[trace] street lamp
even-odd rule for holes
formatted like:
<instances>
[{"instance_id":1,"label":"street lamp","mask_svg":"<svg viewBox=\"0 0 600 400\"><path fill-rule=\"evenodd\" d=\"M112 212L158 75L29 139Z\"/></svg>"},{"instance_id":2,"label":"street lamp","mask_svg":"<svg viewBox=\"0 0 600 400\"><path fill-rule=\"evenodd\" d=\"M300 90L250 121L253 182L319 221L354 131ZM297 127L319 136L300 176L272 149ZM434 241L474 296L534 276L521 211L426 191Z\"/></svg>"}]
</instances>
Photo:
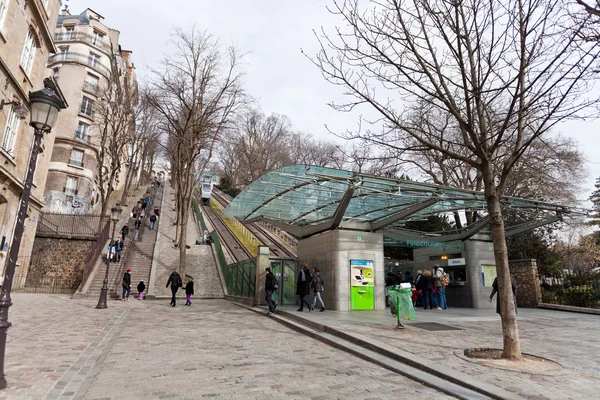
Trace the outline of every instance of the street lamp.
<instances>
[{"instance_id":1,"label":"street lamp","mask_svg":"<svg viewBox=\"0 0 600 400\"><path fill-rule=\"evenodd\" d=\"M113 227L111 239L109 243L107 258L106 263L106 267L105 276L98 303L96 307L98 309L107 309L108 278L111 256L111 247L114 241L115 232L117 223L119 221L119 217L122 210L118 202L115 207L111 208L111 219L113 222Z\"/></svg>"},{"instance_id":2,"label":"street lamp","mask_svg":"<svg viewBox=\"0 0 600 400\"><path fill-rule=\"evenodd\" d=\"M0 296L0 390L8 387L4 371L4 364L6 347L7 331L11 324L8 320L8 314L9 308L12 304L10 294L17 260L19 253L26 215L38 156L40 151L41 143L44 133L49 133L57 120L59 111L66 108L66 104L56 93L56 86L48 77L44 82L44 89L29 93L29 100L31 111L30 126L34 127L34 140L26 177L24 184L11 246L3 284Z\"/></svg>"}]
</instances>

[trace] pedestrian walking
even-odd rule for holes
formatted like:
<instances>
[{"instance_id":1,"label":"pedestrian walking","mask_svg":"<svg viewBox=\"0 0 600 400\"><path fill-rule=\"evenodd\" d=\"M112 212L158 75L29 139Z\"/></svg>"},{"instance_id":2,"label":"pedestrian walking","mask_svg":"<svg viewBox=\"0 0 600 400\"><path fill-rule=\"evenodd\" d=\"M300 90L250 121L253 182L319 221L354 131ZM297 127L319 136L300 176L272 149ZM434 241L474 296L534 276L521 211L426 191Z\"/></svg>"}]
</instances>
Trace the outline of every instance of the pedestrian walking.
<instances>
[{"instance_id":1,"label":"pedestrian walking","mask_svg":"<svg viewBox=\"0 0 600 400\"><path fill-rule=\"evenodd\" d=\"M121 236L120 235L115 243L116 257L116 261L119 262L121 258L121 253L122 251L124 246L124 242Z\"/></svg>"},{"instance_id":2,"label":"pedestrian walking","mask_svg":"<svg viewBox=\"0 0 600 400\"><path fill-rule=\"evenodd\" d=\"M153 211L156 216L159 217L160 215L160 209L157 207L155 207Z\"/></svg>"},{"instance_id":3,"label":"pedestrian walking","mask_svg":"<svg viewBox=\"0 0 600 400\"><path fill-rule=\"evenodd\" d=\"M191 296L194 295L194 284L193 279L190 279L187 283L185 287L186 297L186 306L191 306Z\"/></svg>"},{"instance_id":4,"label":"pedestrian walking","mask_svg":"<svg viewBox=\"0 0 600 400\"><path fill-rule=\"evenodd\" d=\"M142 224L141 219L137 219L135 223L135 230L138 231L139 231L139 228L140 230Z\"/></svg>"},{"instance_id":5,"label":"pedestrian walking","mask_svg":"<svg viewBox=\"0 0 600 400\"><path fill-rule=\"evenodd\" d=\"M321 305L320 312L325 312L325 305L322 299L321 294L324 290L323 281L321 277L319 268L315 267L313 270L312 279L312 286L314 294L313 304L317 304L318 300Z\"/></svg>"},{"instance_id":6,"label":"pedestrian walking","mask_svg":"<svg viewBox=\"0 0 600 400\"><path fill-rule=\"evenodd\" d=\"M143 298L143 294L146 286L145 285L143 280L141 280L137 286L138 294L138 300L142 300Z\"/></svg>"},{"instance_id":7,"label":"pedestrian walking","mask_svg":"<svg viewBox=\"0 0 600 400\"><path fill-rule=\"evenodd\" d=\"M305 297L310 294L311 284L312 278L307 263L304 263L300 272L298 276L296 293L300 298L300 307L297 311L303 312L304 303L308 308L310 313L314 309L313 305Z\"/></svg>"},{"instance_id":8,"label":"pedestrian walking","mask_svg":"<svg viewBox=\"0 0 600 400\"><path fill-rule=\"evenodd\" d=\"M449 283L449 279L443 268L436 264L437 269L436 272L436 283L437 287L438 297L437 305L438 305L437 309L447 309L446 291L446 287Z\"/></svg>"},{"instance_id":9,"label":"pedestrian walking","mask_svg":"<svg viewBox=\"0 0 600 400\"><path fill-rule=\"evenodd\" d=\"M122 283L123 290L122 293L122 301L128 301L131 290L131 269L127 269L123 276Z\"/></svg>"},{"instance_id":10,"label":"pedestrian walking","mask_svg":"<svg viewBox=\"0 0 600 400\"><path fill-rule=\"evenodd\" d=\"M157 220L157 217L154 213L150 218L150 228L148 229L153 230L155 224Z\"/></svg>"},{"instance_id":11,"label":"pedestrian walking","mask_svg":"<svg viewBox=\"0 0 600 400\"><path fill-rule=\"evenodd\" d=\"M489 299L490 304L493 298L496 293L498 293L496 308L496 311L499 315L501 311L500 300L500 293L498 290L498 279L497 276L494 280L492 285L493 289L491 293ZM512 290L515 313L517 313L517 283L511 275L510 279Z\"/></svg>"},{"instance_id":12,"label":"pedestrian walking","mask_svg":"<svg viewBox=\"0 0 600 400\"><path fill-rule=\"evenodd\" d=\"M265 286L265 299L267 303L269 310L268 315L273 314L276 308L277 304L272 300L272 296L274 292L278 289L278 283L277 279L269 267L265 269L266 273Z\"/></svg>"},{"instance_id":13,"label":"pedestrian walking","mask_svg":"<svg viewBox=\"0 0 600 400\"><path fill-rule=\"evenodd\" d=\"M146 217L146 213L145 209L142 209L141 213L140 214L140 219L144 219Z\"/></svg>"},{"instance_id":14,"label":"pedestrian walking","mask_svg":"<svg viewBox=\"0 0 600 400\"><path fill-rule=\"evenodd\" d=\"M120 232L122 236L123 240L123 242L126 238L128 234L129 230L128 224L125 224L122 228Z\"/></svg>"},{"instance_id":15,"label":"pedestrian walking","mask_svg":"<svg viewBox=\"0 0 600 400\"><path fill-rule=\"evenodd\" d=\"M169 278L167 282L166 287L172 286L171 287L172 297L170 305L173 307L177 306L176 305L176 294L178 290L182 285L182 281L181 277L175 269L174 269Z\"/></svg>"},{"instance_id":16,"label":"pedestrian walking","mask_svg":"<svg viewBox=\"0 0 600 400\"><path fill-rule=\"evenodd\" d=\"M433 309L433 294L435 282L434 278L430 270L426 269L422 276L420 280L422 283L422 289L425 302L425 309Z\"/></svg>"}]
</instances>

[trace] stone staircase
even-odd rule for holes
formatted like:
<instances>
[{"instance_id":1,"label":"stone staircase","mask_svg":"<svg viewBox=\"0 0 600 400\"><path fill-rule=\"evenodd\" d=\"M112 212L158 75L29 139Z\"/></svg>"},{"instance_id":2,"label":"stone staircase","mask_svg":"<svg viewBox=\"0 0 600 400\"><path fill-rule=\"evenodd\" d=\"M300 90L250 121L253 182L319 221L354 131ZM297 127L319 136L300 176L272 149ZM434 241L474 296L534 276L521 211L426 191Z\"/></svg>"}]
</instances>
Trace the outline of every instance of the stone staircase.
<instances>
[{"instance_id":1,"label":"stone staircase","mask_svg":"<svg viewBox=\"0 0 600 400\"><path fill-rule=\"evenodd\" d=\"M130 297L137 297L137 286L140 280L143 280L146 286L146 293L149 286L150 275L154 248L155 247L159 221L154 225L154 230L149 229L150 222L149 219L151 213L155 206L160 208L164 188L164 184L158 191L153 202L147 206L147 215L140 230L137 240L133 240L136 234L134 226L135 219L131 218L129 222L129 234L125 242L124 248L120 262L110 264L108 283L109 291L109 296L120 298L122 294L122 289L121 282L124 271L128 268L132 270L131 274L132 278L131 293ZM87 292L87 296L94 296L99 295L102 287L105 274L105 264L97 272Z\"/></svg>"}]
</instances>

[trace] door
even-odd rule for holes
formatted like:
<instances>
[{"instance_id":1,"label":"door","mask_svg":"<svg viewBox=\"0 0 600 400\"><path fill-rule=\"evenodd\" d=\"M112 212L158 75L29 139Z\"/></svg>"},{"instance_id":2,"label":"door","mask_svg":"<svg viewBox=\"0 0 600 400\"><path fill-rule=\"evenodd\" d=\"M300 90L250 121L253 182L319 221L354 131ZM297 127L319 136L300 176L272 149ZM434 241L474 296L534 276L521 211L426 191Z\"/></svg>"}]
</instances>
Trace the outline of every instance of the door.
<instances>
[{"instance_id":1,"label":"door","mask_svg":"<svg viewBox=\"0 0 600 400\"><path fill-rule=\"evenodd\" d=\"M271 269L278 281L279 285L279 290L273 294L273 301L279 304L286 305L294 305L296 301L295 291L296 287L295 282L297 270L297 261L290 259L271 259L270 262Z\"/></svg>"}]
</instances>

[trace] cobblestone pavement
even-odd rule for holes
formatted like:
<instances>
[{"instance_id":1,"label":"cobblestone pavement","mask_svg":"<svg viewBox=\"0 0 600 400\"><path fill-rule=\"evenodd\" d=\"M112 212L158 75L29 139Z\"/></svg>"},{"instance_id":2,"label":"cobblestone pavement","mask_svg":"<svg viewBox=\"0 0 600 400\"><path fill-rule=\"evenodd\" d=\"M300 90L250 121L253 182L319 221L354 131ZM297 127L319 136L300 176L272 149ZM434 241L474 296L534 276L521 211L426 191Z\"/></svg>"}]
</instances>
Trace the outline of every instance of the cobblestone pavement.
<instances>
[{"instance_id":1,"label":"cobblestone pavement","mask_svg":"<svg viewBox=\"0 0 600 400\"><path fill-rule=\"evenodd\" d=\"M171 309L164 301L110 301L108 310L94 310L95 300L72 300L60 295L15 294L10 318L14 325L9 331L6 371L9 387L0 393L0 399L199 399L204 398L227 399L394 399L398 398L445 399L449 397L389 371L290 330L270 319L238 307L223 300L198 300L191 307L179 306Z\"/></svg>"},{"instance_id":2,"label":"cobblestone pavement","mask_svg":"<svg viewBox=\"0 0 600 400\"><path fill-rule=\"evenodd\" d=\"M475 348L502 348L501 326L499 316L490 310L456 309L426 311L419 308L417 312L417 321L404 321L408 329L401 331L394 330L395 320L388 311L379 311L354 313L331 311L324 313L303 313L302 317L340 329L374 339L421 357L424 363L431 366L442 365L532 399L550 399L554 400L571 399L600 399L600 338L597 333L600 326L600 316L539 309L518 309L518 320L522 351L550 359L560 363L567 369L559 373L531 374L490 367L464 360L455 355L456 349ZM429 331L409 326L414 322L435 322L456 327L462 330ZM286 307L286 311L294 311L295 307Z\"/></svg>"},{"instance_id":3,"label":"cobblestone pavement","mask_svg":"<svg viewBox=\"0 0 600 400\"><path fill-rule=\"evenodd\" d=\"M210 247L205 245L194 245L200 236L198 230L194 213L190 210L187 228L187 241L190 247L186 254L186 275L191 276L195 281L195 294L193 298L205 297L212 298L224 297L222 288L217 269ZM156 269L154 284L151 294L156 296L171 297L171 289L165 287L169 276L174 268L179 269L179 249L173 247L173 241L175 237L175 228L173 224L176 219L176 213L173 209L174 205L172 200L174 195L172 187L166 186L165 190L161 215L162 222L159 226L155 255L157 259L155 263ZM184 290L179 290L177 298L185 298Z\"/></svg>"}]
</instances>

